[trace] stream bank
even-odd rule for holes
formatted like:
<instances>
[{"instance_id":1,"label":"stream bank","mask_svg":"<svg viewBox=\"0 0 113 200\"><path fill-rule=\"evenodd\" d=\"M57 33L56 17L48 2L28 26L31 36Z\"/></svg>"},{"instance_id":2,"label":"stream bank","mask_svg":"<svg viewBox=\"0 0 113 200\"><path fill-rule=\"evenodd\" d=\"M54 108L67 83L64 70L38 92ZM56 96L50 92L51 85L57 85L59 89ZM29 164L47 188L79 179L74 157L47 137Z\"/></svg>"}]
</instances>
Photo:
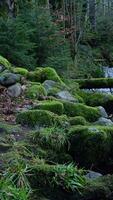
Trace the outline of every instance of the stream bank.
<instances>
[{"instance_id":1,"label":"stream bank","mask_svg":"<svg viewBox=\"0 0 113 200\"><path fill-rule=\"evenodd\" d=\"M112 199L113 183L112 171L113 167L113 126L112 117L108 112L107 108L113 105L113 95L96 93L90 94L79 89L77 82L72 83L71 79L64 83L55 70L49 67L42 68L38 68L34 71L29 71L23 68L13 67L5 58L0 57L1 70L0 75L0 179L0 195L5 195L6 199L10 200L8 194L16 195L16 199L29 200L42 199L53 200L96 200L108 200ZM22 197L24 191L26 196ZM8 192L4 194L4 190Z\"/></svg>"}]
</instances>

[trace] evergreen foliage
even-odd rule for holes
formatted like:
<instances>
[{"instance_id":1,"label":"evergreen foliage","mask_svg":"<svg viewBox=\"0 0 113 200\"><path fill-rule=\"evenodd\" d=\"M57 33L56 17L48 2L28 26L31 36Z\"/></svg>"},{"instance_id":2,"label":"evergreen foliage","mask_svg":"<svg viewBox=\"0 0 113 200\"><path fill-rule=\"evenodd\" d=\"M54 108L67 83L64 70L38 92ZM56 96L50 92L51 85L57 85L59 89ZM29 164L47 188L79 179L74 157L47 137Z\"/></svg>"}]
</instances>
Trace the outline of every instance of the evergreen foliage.
<instances>
[{"instance_id":1,"label":"evergreen foliage","mask_svg":"<svg viewBox=\"0 0 113 200\"><path fill-rule=\"evenodd\" d=\"M49 12L47 9L40 7L36 4L31 3L27 3L21 4L21 2L19 3L20 7L19 12L18 12L16 17L14 18L5 18L1 17L0 20L0 54L9 59L9 61L18 66L24 66L27 68L33 69L37 66L50 66L55 68L58 70L67 69L68 65L72 65L72 62L70 54L70 48L68 43L65 39L64 36L61 35L60 30L57 25L53 22Z\"/></svg>"}]
</instances>

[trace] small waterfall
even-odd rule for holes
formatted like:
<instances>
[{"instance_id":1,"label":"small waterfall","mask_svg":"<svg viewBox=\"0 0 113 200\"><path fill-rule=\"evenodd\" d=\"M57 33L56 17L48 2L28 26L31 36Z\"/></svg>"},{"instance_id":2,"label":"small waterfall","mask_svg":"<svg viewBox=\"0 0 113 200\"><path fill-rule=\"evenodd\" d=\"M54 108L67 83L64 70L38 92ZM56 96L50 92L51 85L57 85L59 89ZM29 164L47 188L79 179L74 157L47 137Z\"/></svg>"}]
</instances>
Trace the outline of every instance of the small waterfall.
<instances>
[{"instance_id":1,"label":"small waterfall","mask_svg":"<svg viewBox=\"0 0 113 200\"><path fill-rule=\"evenodd\" d=\"M104 71L105 78L113 78L113 66L112 68L108 67L103 67L103 71Z\"/></svg>"}]
</instances>

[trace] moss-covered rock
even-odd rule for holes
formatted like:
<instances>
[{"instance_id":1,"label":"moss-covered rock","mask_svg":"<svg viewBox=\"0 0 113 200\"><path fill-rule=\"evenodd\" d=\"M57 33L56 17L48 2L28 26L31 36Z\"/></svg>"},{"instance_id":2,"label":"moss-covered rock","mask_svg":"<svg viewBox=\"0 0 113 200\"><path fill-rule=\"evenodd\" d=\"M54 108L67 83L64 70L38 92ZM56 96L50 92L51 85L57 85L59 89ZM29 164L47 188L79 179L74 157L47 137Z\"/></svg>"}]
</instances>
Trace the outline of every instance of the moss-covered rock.
<instances>
[{"instance_id":1,"label":"moss-covered rock","mask_svg":"<svg viewBox=\"0 0 113 200\"><path fill-rule=\"evenodd\" d=\"M111 129L113 132L113 128L109 129L109 128L94 126L76 126L72 128L71 128L69 132L70 144L70 153L73 157L76 162L83 166L87 167L91 167L91 166L95 167L99 166L103 167L103 163L104 165L108 164L110 157L111 147L112 149L111 134L110 136Z\"/></svg>"},{"instance_id":2,"label":"moss-covered rock","mask_svg":"<svg viewBox=\"0 0 113 200\"><path fill-rule=\"evenodd\" d=\"M26 77L28 73L28 70L24 68L20 67L14 67L16 68L12 68L12 70L13 72L21 75Z\"/></svg>"},{"instance_id":3,"label":"moss-covered rock","mask_svg":"<svg viewBox=\"0 0 113 200\"><path fill-rule=\"evenodd\" d=\"M3 73L0 77L0 84L7 87L12 85L16 83L21 81L21 76L19 74L9 73Z\"/></svg>"},{"instance_id":4,"label":"moss-covered rock","mask_svg":"<svg viewBox=\"0 0 113 200\"><path fill-rule=\"evenodd\" d=\"M79 91L79 95L83 98L85 103L90 106L103 106L110 114L110 112L113 108L113 95L100 93L88 92L83 91Z\"/></svg>"},{"instance_id":5,"label":"moss-covered rock","mask_svg":"<svg viewBox=\"0 0 113 200\"><path fill-rule=\"evenodd\" d=\"M61 125L66 122L68 121L66 116L65 115L59 116L49 111L43 110L29 110L31 111L26 111L22 112L17 115L17 120L16 118L17 123L19 123L23 125L32 126L32 127L35 126L48 126L57 125Z\"/></svg>"},{"instance_id":6,"label":"moss-covered rock","mask_svg":"<svg viewBox=\"0 0 113 200\"><path fill-rule=\"evenodd\" d=\"M76 191L80 190L85 186L86 182L86 181L83 175L84 174L82 170L78 170L77 167L71 164L67 165L58 165L60 164L55 165L51 165L44 163L46 164L35 164L34 162L32 169L32 170L34 173L34 180L33 180L36 185L40 185L43 191L44 186L51 188L54 186L54 191L55 193L55 188L60 188L68 192ZM38 177L40 178L37 178Z\"/></svg>"},{"instance_id":7,"label":"moss-covered rock","mask_svg":"<svg viewBox=\"0 0 113 200\"><path fill-rule=\"evenodd\" d=\"M60 91L62 90L57 87L54 87L52 88L48 91L48 96L52 96L56 97L56 94Z\"/></svg>"},{"instance_id":8,"label":"moss-covered rock","mask_svg":"<svg viewBox=\"0 0 113 200\"><path fill-rule=\"evenodd\" d=\"M85 118L81 116L76 116L78 117L70 117L69 120L70 124L73 125L86 125L87 123Z\"/></svg>"},{"instance_id":9,"label":"moss-covered rock","mask_svg":"<svg viewBox=\"0 0 113 200\"><path fill-rule=\"evenodd\" d=\"M49 79L47 80L53 80L60 83L64 83L61 81L61 79L56 72L55 69L48 67L47 67L43 69L44 77L45 75L45 80Z\"/></svg>"},{"instance_id":10,"label":"moss-covered rock","mask_svg":"<svg viewBox=\"0 0 113 200\"><path fill-rule=\"evenodd\" d=\"M35 108L43 110L47 110L57 114L60 115L62 115L64 110L63 104L61 102L57 101L53 101L55 100L51 101L43 101L38 104Z\"/></svg>"},{"instance_id":11,"label":"moss-covered rock","mask_svg":"<svg viewBox=\"0 0 113 200\"><path fill-rule=\"evenodd\" d=\"M2 65L4 70L7 69L11 70L9 69L11 69L11 65L7 59L0 55L0 65Z\"/></svg>"},{"instance_id":12,"label":"moss-covered rock","mask_svg":"<svg viewBox=\"0 0 113 200\"><path fill-rule=\"evenodd\" d=\"M90 122L93 122L97 120L101 115L99 109L97 108L92 107L84 105L85 104L77 103L72 103L65 101L63 101L64 109L64 113L69 116L71 117L80 116L84 117L84 118Z\"/></svg>"},{"instance_id":13,"label":"moss-covered rock","mask_svg":"<svg viewBox=\"0 0 113 200\"><path fill-rule=\"evenodd\" d=\"M47 93L44 87L40 84L34 85L36 84L33 84L29 87L28 85L26 93L26 97L32 99L37 99L41 96L47 96Z\"/></svg>"},{"instance_id":14,"label":"moss-covered rock","mask_svg":"<svg viewBox=\"0 0 113 200\"><path fill-rule=\"evenodd\" d=\"M28 76L27 76L29 80L43 83L45 80L52 80L60 83L63 84L62 80L60 78L54 69L49 67L45 67L47 68L38 68L34 71L28 73Z\"/></svg>"},{"instance_id":15,"label":"moss-covered rock","mask_svg":"<svg viewBox=\"0 0 113 200\"><path fill-rule=\"evenodd\" d=\"M113 175L108 175L106 176L105 176L98 178L95 180L88 181L84 189L83 190L82 196L78 198L80 199L78 200L87 200L85 199L92 200L112 200L113 198Z\"/></svg>"}]
</instances>

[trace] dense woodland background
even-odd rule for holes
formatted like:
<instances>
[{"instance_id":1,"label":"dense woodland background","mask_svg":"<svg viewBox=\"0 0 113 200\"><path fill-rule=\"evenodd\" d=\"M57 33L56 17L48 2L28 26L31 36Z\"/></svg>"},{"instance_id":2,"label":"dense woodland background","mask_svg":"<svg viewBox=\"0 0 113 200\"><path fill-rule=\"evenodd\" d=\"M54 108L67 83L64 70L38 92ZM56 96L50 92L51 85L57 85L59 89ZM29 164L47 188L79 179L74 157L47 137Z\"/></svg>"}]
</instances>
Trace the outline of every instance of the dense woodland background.
<instances>
[{"instance_id":1,"label":"dense woodland background","mask_svg":"<svg viewBox=\"0 0 113 200\"><path fill-rule=\"evenodd\" d=\"M104 76L100 66L105 65L113 66L113 47L111 44L113 40L113 1L111 0L39 0L0 0L0 54L5 57L11 62L16 65L25 67L30 69L34 69L38 66L47 66L54 67L58 71L73 78L86 77L97 77Z\"/></svg>"}]
</instances>

